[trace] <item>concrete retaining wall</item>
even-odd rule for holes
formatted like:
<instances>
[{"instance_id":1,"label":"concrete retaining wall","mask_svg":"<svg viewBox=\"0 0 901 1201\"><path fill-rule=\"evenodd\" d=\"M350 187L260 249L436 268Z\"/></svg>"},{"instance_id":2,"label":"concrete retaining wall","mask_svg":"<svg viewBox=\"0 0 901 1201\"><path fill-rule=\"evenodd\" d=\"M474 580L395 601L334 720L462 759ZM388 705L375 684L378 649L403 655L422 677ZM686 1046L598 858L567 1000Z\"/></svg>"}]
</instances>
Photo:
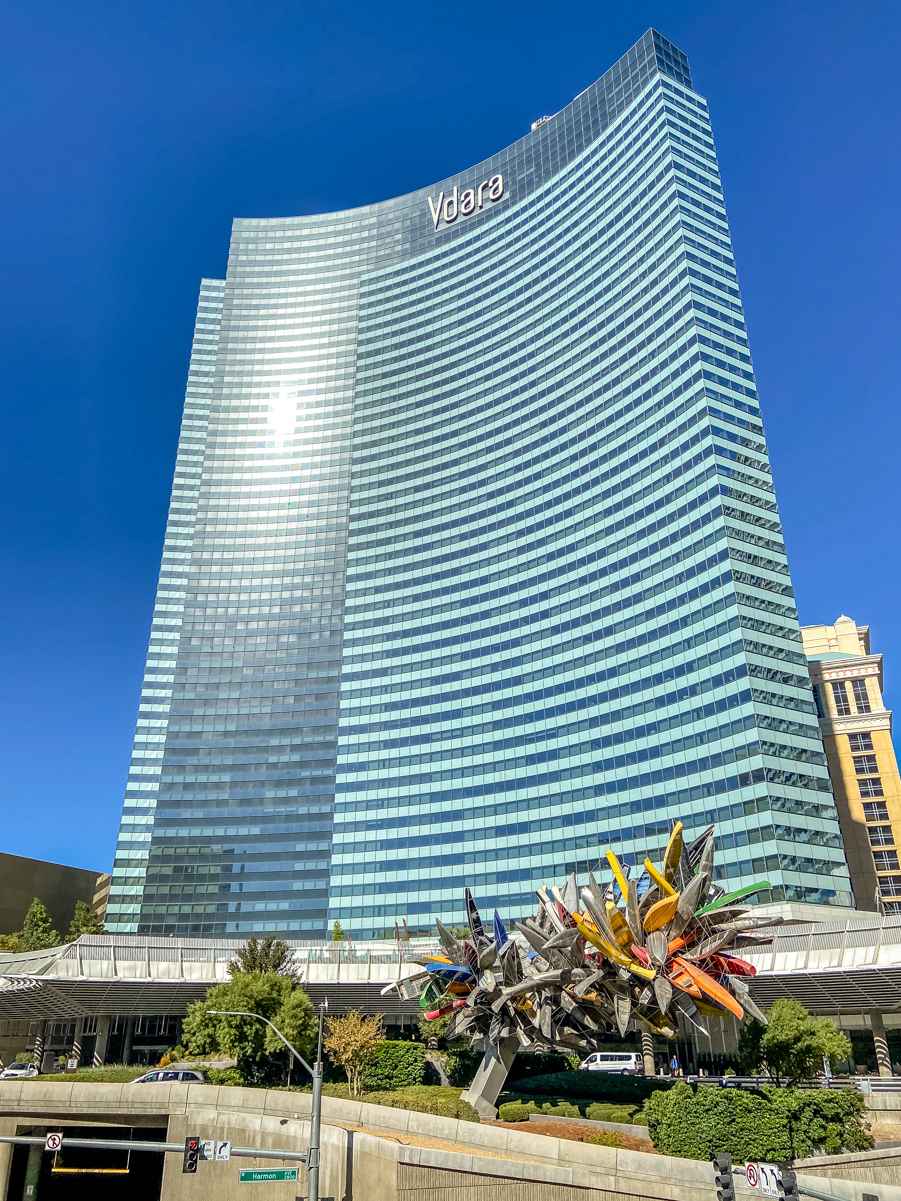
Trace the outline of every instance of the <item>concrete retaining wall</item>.
<instances>
[{"instance_id":1,"label":"concrete retaining wall","mask_svg":"<svg viewBox=\"0 0 901 1201\"><path fill-rule=\"evenodd\" d=\"M321 1194L347 1201L565 1201L611 1201L623 1198L647 1201L713 1201L713 1169L706 1163L604 1147L352 1101L323 1098ZM0 1083L0 1133L14 1133L17 1127L86 1122L133 1125L166 1124L170 1141L181 1142L188 1134L230 1140L236 1145L305 1150L309 1139L310 1094L197 1085L115 1085L10 1081ZM303 1167L298 1183L238 1184L238 1167L279 1167L277 1161L245 1159L222 1163L202 1163L195 1177L181 1174L181 1155L167 1154L163 1182L164 1201L288 1201L305 1194ZM862 1193L873 1190L863 1157L835 1157L836 1175L830 1175L826 1161L817 1161L810 1183L849 1201L862 1201ZM872 1161L875 1172L889 1172L901 1158L898 1153L882 1152ZM901 1189L892 1180L878 1185L879 1201L901 1201ZM5 1192L10 1149L0 1147L0 1198ZM743 1201L760 1197L747 1191L736 1181Z\"/></svg>"}]
</instances>

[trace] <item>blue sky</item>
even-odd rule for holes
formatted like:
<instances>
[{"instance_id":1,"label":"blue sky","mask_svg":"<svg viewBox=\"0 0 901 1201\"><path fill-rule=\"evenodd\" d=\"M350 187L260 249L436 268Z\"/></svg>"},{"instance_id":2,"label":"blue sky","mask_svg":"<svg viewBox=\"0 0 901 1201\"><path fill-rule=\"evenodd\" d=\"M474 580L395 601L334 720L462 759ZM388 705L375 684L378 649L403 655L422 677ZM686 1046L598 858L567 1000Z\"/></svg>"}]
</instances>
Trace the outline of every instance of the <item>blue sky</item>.
<instances>
[{"instance_id":1,"label":"blue sky","mask_svg":"<svg viewBox=\"0 0 901 1201\"><path fill-rule=\"evenodd\" d=\"M0 59L0 126L6 161L0 180L2 271L0 350L6 394L2 473L3 615L0 625L0 743L5 817L0 849L101 868L111 859L135 716L173 464L198 280L224 273L231 217L301 214L378 200L441 179L522 135L536 116L556 110L601 73L651 24L688 52L698 89L710 99L771 450L802 622L830 620L843 611L872 625L874 646L887 654L889 702L901 699L897 490L899 339L899 8L890 3L642 3L574 2L461 5L258 0L149 4L7 2Z\"/></svg>"}]
</instances>

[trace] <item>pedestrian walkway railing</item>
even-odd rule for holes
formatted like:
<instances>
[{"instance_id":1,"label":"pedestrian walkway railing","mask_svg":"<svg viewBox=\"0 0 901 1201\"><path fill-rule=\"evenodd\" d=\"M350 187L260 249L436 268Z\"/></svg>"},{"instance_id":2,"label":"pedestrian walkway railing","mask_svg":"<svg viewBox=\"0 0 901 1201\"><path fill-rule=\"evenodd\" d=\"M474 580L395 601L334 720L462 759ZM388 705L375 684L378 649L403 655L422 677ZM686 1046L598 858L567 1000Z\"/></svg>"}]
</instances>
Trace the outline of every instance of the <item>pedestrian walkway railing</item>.
<instances>
[{"instance_id":1,"label":"pedestrian walkway railing","mask_svg":"<svg viewBox=\"0 0 901 1201\"><path fill-rule=\"evenodd\" d=\"M901 1091L901 1076L884 1077L874 1076L831 1076L796 1082L791 1086L803 1089L826 1089L850 1091L856 1090L865 1093ZM712 1085L729 1088L755 1089L773 1085L774 1081L768 1076L738 1076L700 1075L690 1074L685 1077L690 1083Z\"/></svg>"}]
</instances>

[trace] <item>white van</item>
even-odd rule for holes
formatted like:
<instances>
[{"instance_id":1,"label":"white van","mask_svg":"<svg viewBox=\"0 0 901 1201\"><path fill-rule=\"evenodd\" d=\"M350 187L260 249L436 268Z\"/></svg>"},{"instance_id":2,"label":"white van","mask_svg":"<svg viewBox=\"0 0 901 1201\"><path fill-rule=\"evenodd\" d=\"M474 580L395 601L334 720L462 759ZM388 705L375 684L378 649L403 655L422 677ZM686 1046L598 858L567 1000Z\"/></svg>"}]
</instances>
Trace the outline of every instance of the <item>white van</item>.
<instances>
[{"instance_id":1,"label":"white van","mask_svg":"<svg viewBox=\"0 0 901 1201\"><path fill-rule=\"evenodd\" d=\"M643 1074L643 1065L642 1054L635 1052L599 1052L589 1055L579 1066L579 1070L611 1072L626 1075Z\"/></svg>"}]
</instances>

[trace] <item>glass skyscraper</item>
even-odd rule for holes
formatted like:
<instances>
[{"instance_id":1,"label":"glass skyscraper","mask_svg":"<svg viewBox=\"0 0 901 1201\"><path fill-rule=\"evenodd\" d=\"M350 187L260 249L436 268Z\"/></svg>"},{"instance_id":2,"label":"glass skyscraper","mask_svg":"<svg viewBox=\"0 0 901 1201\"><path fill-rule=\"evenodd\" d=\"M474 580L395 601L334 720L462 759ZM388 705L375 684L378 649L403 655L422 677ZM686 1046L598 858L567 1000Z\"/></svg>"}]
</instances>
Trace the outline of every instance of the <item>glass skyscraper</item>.
<instances>
[{"instance_id":1,"label":"glass skyscraper","mask_svg":"<svg viewBox=\"0 0 901 1201\"><path fill-rule=\"evenodd\" d=\"M329 215L234 222L226 279L202 284L166 540L109 907L111 929L152 933L317 936L336 918L357 937L382 934L402 915L417 929L438 916L458 922L463 883L509 918L531 909L534 886L594 864L612 842L630 859L663 842L673 815L695 829L718 823L721 871L731 886L767 876L777 898L850 903L848 875L801 644L706 101L694 90L685 54L651 30L600 79L506 150L446 181L396 199Z\"/></svg>"}]
</instances>

